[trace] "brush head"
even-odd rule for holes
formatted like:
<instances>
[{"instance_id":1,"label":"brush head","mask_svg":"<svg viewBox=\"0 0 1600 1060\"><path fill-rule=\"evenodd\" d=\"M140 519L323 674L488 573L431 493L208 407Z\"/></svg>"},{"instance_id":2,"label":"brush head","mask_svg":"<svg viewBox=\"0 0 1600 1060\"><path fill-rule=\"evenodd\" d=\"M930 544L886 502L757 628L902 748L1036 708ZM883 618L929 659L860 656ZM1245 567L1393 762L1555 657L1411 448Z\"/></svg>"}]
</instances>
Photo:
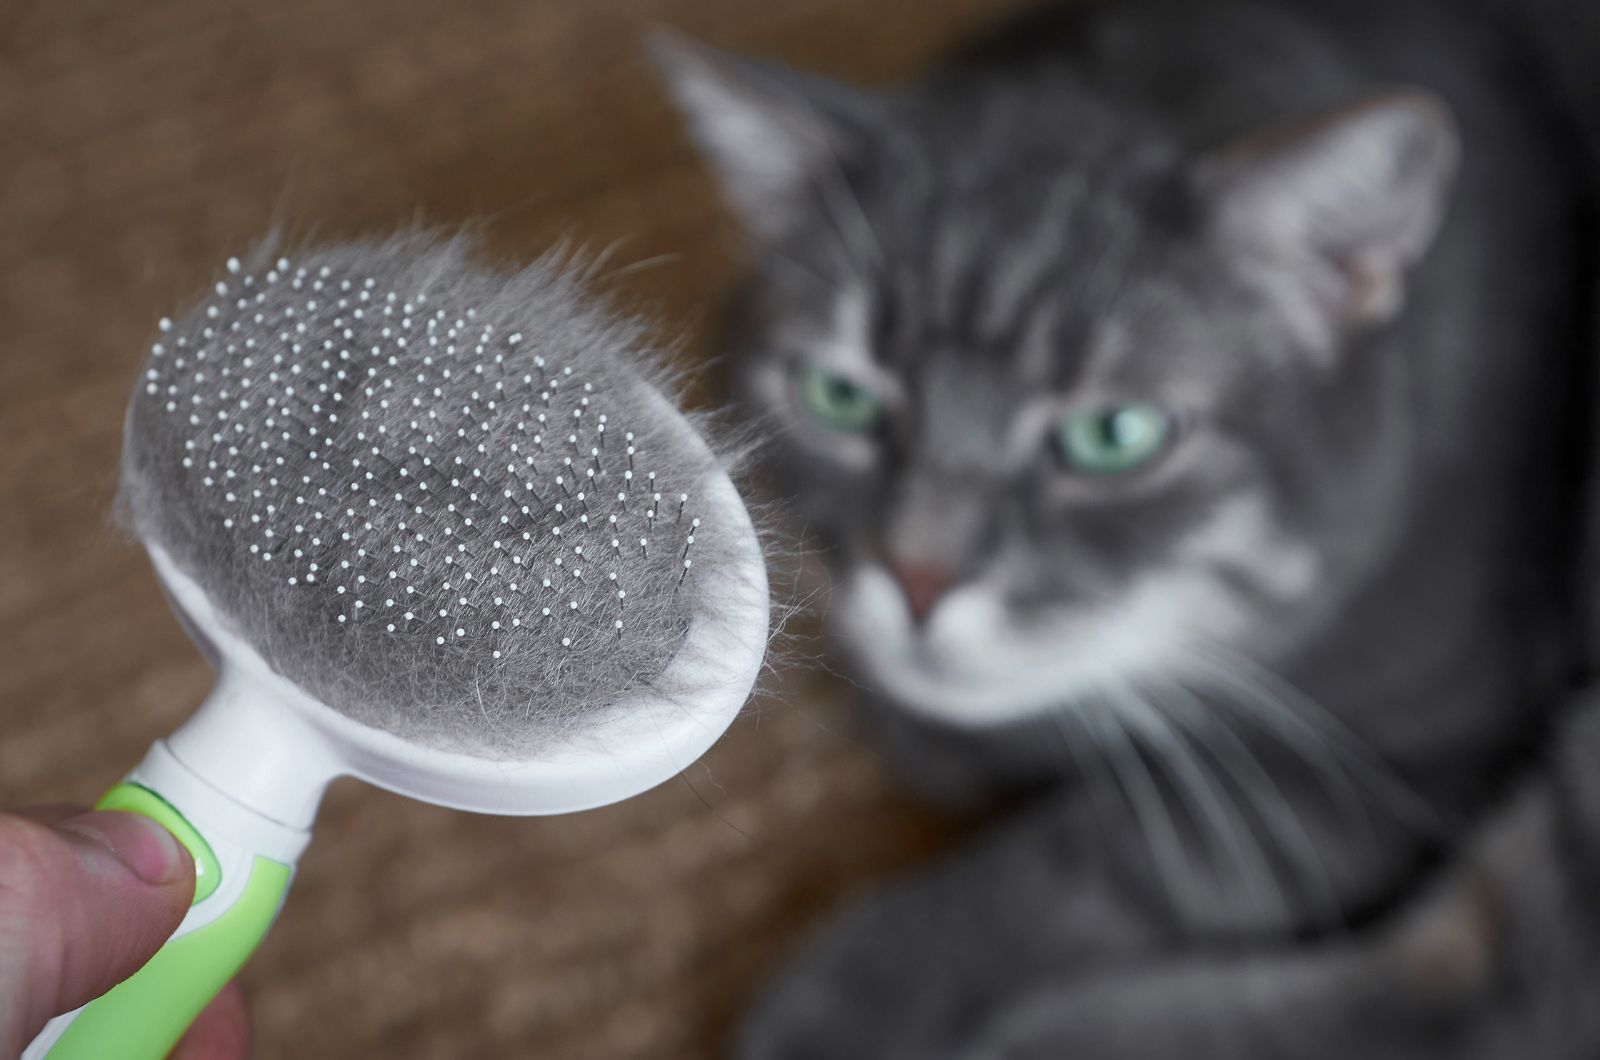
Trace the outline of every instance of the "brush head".
<instances>
[{"instance_id":1,"label":"brush head","mask_svg":"<svg viewBox=\"0 0 1600 1060\"><path fill-rule=\"evenodd\" d=\"M177 321L164 321L130 405L125 436L122 503L126 519L204 591L215 613L277 672L340 713L414 742L483 756L522 758L642 695L688 702L700 691L669 678L698 668L668 666L686 650L694 623L718 622L718 578L747 562L749 522L705 441L667 397L638 327L586 302L576 280L548 260L516 273L491 272L466 260L466 243L413 236L230 263L209 297Z\"/></svg>"}]
</instances>

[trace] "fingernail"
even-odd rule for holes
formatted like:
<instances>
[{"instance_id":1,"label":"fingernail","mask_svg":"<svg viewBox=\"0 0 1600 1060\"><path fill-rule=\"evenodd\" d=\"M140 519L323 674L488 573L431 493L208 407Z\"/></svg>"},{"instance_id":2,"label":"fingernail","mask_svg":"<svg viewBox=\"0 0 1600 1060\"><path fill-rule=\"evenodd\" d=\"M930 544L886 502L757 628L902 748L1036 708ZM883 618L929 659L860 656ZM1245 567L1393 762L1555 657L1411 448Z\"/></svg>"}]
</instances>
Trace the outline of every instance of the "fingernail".
<instances>
[{"instance_id":1,"label":"fingernail","mask_svg":"<svg viewBox=\"0 0 1600 1060\"><path fill-rule=\"evenodd\" d=\"M143 881L153 884L164 884L174 880L184 865L186 855L176 838L157 822L136 813L117 811L96 811L73 818L57 826L62 830L82 836L108 849Z\"/></svg>"}]
</instances>

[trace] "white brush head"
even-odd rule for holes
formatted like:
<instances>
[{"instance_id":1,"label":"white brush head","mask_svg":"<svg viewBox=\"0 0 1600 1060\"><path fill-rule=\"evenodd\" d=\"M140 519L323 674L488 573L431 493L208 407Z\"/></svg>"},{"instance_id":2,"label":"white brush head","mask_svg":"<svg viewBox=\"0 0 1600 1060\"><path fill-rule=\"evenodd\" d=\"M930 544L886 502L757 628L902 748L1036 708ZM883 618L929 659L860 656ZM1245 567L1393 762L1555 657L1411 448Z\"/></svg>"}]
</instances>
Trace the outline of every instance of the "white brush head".
<instances>
[{"instance_id":1,"label":"white brush head","mask_svg":"<svg viewBox=\"0 0 1600 1060\"><path fill-rule=\"evenodd\" d=\"M590 305L571 278L547 263L508 275L468 263L462 243L411 237L231 263L211 297L177 323L165 322L128 412L122 510L143 540L177 609L219 666L219 691L169 745L200 774L245 784L268 815L306 821L326 780L344 772L428 801L494 812L560 812L628 796L681 770L720 734L748 696L764 650L769 612L762 556L746 510L710 447L665 395L636 328Z\"/></svg>"}]
</instances>

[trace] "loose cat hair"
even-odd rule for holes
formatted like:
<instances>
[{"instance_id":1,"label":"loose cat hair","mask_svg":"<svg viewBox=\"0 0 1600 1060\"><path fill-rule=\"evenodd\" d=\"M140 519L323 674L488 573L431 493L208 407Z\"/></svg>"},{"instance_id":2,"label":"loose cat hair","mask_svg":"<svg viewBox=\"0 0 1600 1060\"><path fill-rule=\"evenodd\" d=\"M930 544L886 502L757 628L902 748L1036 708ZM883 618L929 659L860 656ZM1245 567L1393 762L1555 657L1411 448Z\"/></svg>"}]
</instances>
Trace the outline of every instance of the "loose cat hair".
<instances>
[{"instance_id":1,"label":"loose cat hair","mask_svg":"<svg viewBox=\"0 0 1600 1060\"><path fill-rule=\"evenodd\" d=\"M684 647L690 622L710 608L686 559L711 572L730 563L729 534L705 499L720 459L685 426L668 399L673 383L638 323L589 296L576 269L556 254L507 272L475 263L468 237L409 231L391 238L299 248L262 244L242 262L233 258L203 301L161 326L128 409L120 508L125 522L200 580L218 608L276 670L336 710L409 739L492 758L525 755L594 728L595 719L630 696L688 697L663 676Z\"/></svg>"},{"instance_id":2,"label":"loose cat hair","mask_svg":"<svg viewBox=\"0 0 1600 1060\"><path fill-rule=\"evenodd\" d=\"M1577 586L1595 242L1575 123L1516 20L1485 2L1468 18L1445 3L1125 0L1041 8L995 30L908 86L872 92L670 39L660 49L671 87L752 246L750 271L732 302L725 339L737 397L771 431L770 472L798 518L821 538L836 586L829 621L865 688L865 713L913 782L941 794L1027 793L1036 800L946 867L869 903L795 970L750 1024L748 1057L1161 1056L1206 1039L1224 1056L1433 1056L1451 1031L1426 1022L1434 997L1463 998L1505 967L1527 978L1598 973L1586 958L1521 961L1483 922L1549 933L1586 877L1549 829L1600 810L1562 795L1574 767L1537 769L1552 732L1593 733L1572 691L1587 671ZM1430 959L1428 923L1485 945L1484 974L1450 977L1470 960ZM1372 1051L1342 1053L1296 1037L1293 1010L1316 1016ZM1583 1056L1577 1041L1556 1040L1483 1056ZM1358 950L1369 964L1319 960Z\"/></svg>"}]
</instances>

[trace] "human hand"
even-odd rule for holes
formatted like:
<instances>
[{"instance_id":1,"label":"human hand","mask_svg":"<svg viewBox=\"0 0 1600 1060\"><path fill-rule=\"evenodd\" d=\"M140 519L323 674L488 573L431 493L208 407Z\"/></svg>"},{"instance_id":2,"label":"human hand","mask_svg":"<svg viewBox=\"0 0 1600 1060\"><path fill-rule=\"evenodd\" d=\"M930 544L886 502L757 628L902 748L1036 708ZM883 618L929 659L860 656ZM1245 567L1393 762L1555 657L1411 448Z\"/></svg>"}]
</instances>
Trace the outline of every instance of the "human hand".
<instances>
[{"instance_id":1,"label":"human hand","mask_svg":"<svg viewBox=\"0 0 1600 1060\"><path fill-rule=\"evenodd\" d=\"M17 1057L50 1018L96 998L138 970L177 928L190 904L194 889L194 865L186 849L157 823L135 814L114 811L86 812L76 806L34 806L0 814L0 1056ZM248 1026L243 999L232 983L203 1012L171 1055L173 1060L240 1060L248 1055Z\"/></svg>"}]
</instances>

